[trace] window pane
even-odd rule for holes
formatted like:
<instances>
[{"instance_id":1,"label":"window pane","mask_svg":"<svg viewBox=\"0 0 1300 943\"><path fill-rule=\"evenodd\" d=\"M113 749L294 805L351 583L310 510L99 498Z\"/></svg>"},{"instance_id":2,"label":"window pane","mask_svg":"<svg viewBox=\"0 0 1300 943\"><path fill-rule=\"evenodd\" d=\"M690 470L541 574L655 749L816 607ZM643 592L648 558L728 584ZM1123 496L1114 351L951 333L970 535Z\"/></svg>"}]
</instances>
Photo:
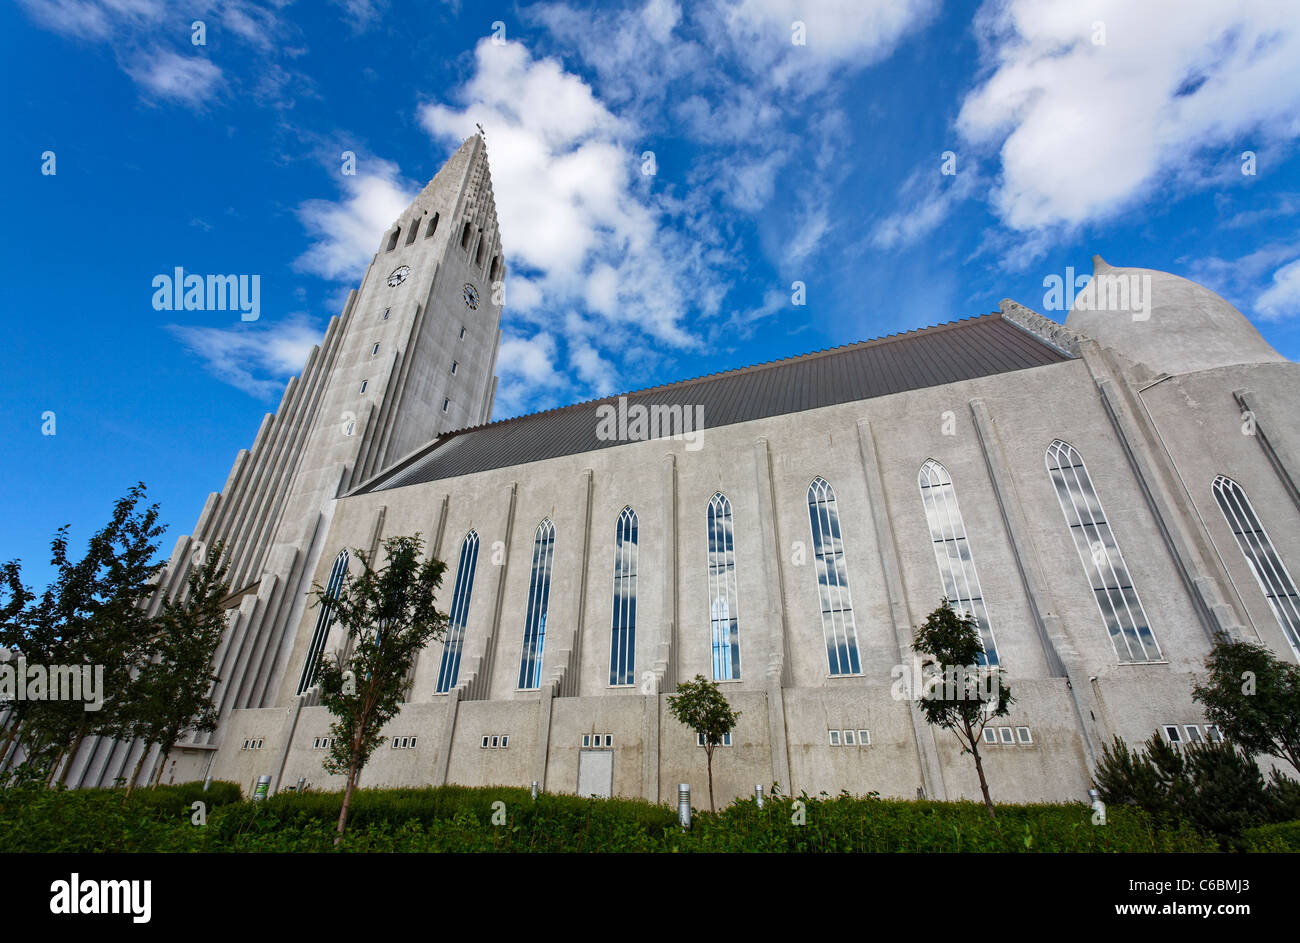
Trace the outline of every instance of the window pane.
<instances>
[{"instance_id":1,"label":"window pane","mask_svg":"<svg viewBox=\"0 0 1300 943\"><path fill-rule=\"evenodd\" d=\"M740 660L738 614L738 594L735 569L733 520L731 502L718 491L710 501L707 514L708 532L708 572L713 676L713 680L738 680L740 676Z\"/></svg>"},{"instance_id":2,"label":"window pane","mask_svg":"<svg viewBox=\"0 0 1300 943\"><path fill-rule=\"evenodd\" d=\"M475 574L479 540L476 532L471 530L462 543L448 624L436 689L437 693L445 693L457 683L462 646Z\"/></svg>"},{"instance_id":3,"label":"window pane","mask_svg":"<svg viewBox=\"0 0 1300 943\"><path fill-rule=\"evenodd\" d=\"M543 656L554 541L554 527L550 519L544 519L538 526L535 536L524 637L519 676L519 687L524 689L539 688Z\"/></svg>"},{"instance_id":4,"label":"window pane","mask_svg":"<svg viewBox=\"0 0 1300 943\"><path fill-rule=\"evenodd\" d=\"M613 608L611 638L610 685L629 685L634 683L635 671L635 641L638 552L638 519L634 511L626 506L620 514L616 525L613 578Z\"/></svg>"},{"instance_id":5,"label":"window pane","mask_svg":"<svg viewBox=\"0 0 1300 943\"><path fill-rule=\"evenodd\" d=\"M1132 581L1081 456L1067 443L1057 439L1046 451L1046 466L1057 492L1059 502L1115 651L1121 661L1147 661L1163 658Z\"/></svg>"},{"instance_id":6,"label":"window pane","mask_svg":"<svg viewBox=\"0 0 1300 943\"><path fill-rule=\"evenodd\" d=\"M1217 502L1236 538L1238 545L1267 600L1275 618L1296 655L1300 658L1300 596L1295 583L1285 565L1277 554L1272 542L1243 490L1234 480L1219 475L1211 486Z\"/></svg>"},{"instance_id":7,"label":"window pane","mask_svg":"<svg viewBox=\"0 0 1300 943\"><path fill-rule=\"evenodd\" d=\"M918 483L944 592L956 612L973 616L976 620L984 648L980 664L998 665L996 646L952 481L944 466L930 459L922 467L918 475Z\"/></svg>"},{"instance_id":8,"label":"window pane","mask_svg":"<svg viewBox=\"0 0 1300 943\"><path fill-rule=\"evenodd\" d=\"M832 675L860 673L860 667L855 626L836 498L829 483L819 477L810 485L808 497L815 574L817 579L822 611L822 619L829 669Z\"/></svg>"}]
</instances>

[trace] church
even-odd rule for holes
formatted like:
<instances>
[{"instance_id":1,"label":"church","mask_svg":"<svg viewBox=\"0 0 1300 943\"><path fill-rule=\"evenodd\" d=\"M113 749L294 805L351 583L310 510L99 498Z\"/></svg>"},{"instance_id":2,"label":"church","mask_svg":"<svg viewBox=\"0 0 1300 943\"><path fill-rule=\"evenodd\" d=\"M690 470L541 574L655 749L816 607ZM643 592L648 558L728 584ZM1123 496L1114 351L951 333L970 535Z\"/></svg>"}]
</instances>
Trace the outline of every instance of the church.
<instances>
[{"instance_id":1,"label":"church","mask_svg":"<svg viewBox=\"0 0 1300 943\"><path fill-rule=\"evenodd\" d=\"M1062 325L1008 299L993 313L492 423L505 265L484 139L468 138L381 239L366 274L201 514L191 536L180 537L164 572L162 593L175 593L207 546L225 540L231 566L229 628L215 658L220 725L173 748L162 781L270 779L270 790L342 787L322 770L331 719L310 683L319 658L343 644L327 610L311 605L311 585L335 586L388 536L422 534L429 552L448 564L438 601L450 628L414 665L406 703L362 775L362 786L505 785L669 801L680 782L704 790L704 749L667 711L667 696L697 674L716 680L741 719L712 764L720 802L764 789L946 799L980 797L974 766L951 733L931 728L894 682L913 666L912 633L945 596L977 619L988 661L1004 668L1016 702L985 730L982 752L994 801L1085 800L1097 757L1115 734L1134 744L1156 732L1177 743L1219 738L1190 694L1217 633L1261 642L1287 661L1300 658L1300 443L1300 367L1277 353L1238 310L1211 291L1174 274L1095 263L1094 277ZM71 765L68 785L109 785L135 768L141 745L103 740L85 742Z\"/></svg>"}]
</instances>

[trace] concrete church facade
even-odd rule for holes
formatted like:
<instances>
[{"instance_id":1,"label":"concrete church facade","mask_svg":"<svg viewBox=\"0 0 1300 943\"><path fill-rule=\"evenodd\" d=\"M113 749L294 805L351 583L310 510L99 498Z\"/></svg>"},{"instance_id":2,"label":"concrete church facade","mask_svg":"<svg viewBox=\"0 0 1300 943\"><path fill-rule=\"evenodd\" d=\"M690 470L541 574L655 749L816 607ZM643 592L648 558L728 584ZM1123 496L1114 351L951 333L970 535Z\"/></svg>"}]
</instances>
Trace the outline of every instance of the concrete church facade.
<instances>
[{"instance_id":1,"label":"concrete church facade","mask_svg":"<svg viewBox=\"0 0 1300 943\"><path fill-rule=\"evenodd\" d=\"M491 424L504 266L484 141L468 139L385 236L364 278L261 430L170 558L163 590L174 593L202 548L225 538L233 568L230 628L216 659L221 726L175 747L164 780L214 778L340 788L319 766L331 718L310 689L310 667L341 640L306 594L355 566L348 548L376 549L384 537L419 532L447 568L439 600L453 627L418 658L406 703L363 775L363 785L499 784L669 800L679 781L703 785L703 749L667 712L666 696L697 673L717 680L742 718L714 765L719 800L752 793L755 783L793 790L978 798L974 769L950 734L927 727L914 703L894 696L913 632L946 593L978 616L989 656L1005 668L1017 701L983 750L995 800L1084 799L1095 758L1114 734L1135 743L1158 729L1181 740L1215 736L1189 692L1217 631L1265 643L1283 658L1297 660L1300 613L1293 575L1300 566L1299 366L1277 354L1238 311L1211 291L1168 273L1097 265L1092 302L1076 305L1063 326L1008 300L993 314ZM610 437L601 425L613 408L702 416L704 428L681 438ZM137 744L89 742L75 758L69 784L107 784L135 766Z\"/></svg>"}]
</instances>

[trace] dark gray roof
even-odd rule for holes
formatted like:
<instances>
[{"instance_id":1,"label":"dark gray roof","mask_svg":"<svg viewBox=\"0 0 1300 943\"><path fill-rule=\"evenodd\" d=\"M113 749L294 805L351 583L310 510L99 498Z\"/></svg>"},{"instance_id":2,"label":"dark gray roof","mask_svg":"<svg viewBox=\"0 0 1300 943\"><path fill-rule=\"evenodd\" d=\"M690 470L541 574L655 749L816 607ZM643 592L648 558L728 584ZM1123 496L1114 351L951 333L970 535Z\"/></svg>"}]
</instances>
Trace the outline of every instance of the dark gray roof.
<instances>
[{"instance_id":1,"label":"dark gray roof","mask_svg":"<svg viewBox=\"0 0 1300 943\"><path fill-rule=\"evenodd\" d=\"M704 428L717 427L1060 362L1070 356L994 313L625 394L628 405L703 406ZM353 492L368 493L625 444L597 438L598 406L618 403L617 395L444 434L424 448Z\"/></svg>"}]
</instances>

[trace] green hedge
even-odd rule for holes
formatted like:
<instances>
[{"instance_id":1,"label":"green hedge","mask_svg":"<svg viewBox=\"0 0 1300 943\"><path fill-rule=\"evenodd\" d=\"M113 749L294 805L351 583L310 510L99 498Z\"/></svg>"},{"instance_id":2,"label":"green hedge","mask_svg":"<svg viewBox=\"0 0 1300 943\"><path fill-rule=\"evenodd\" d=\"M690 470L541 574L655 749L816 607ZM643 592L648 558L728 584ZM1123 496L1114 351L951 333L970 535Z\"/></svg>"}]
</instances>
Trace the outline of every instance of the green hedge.
<instances>
[{"instance_id":1,"label":"green hedge","mask_svg":"<svg viewBox=\"0 0 1300 943\"><path fill-rule=\"evenodd\" d=\"M545 793L534 802L525 789L449 787L406 790L358 790L342 850L358 852L1199 852L1215 851L1215 843L1186 826L1160 829L1141 811L1109 809L1107 826L1091 825L1091 808L1081 804L1002 805L994 822L980 803L801 796L805 824L794 825L795 799L771 799L761 811L752 800L739 801L717 814L696 811L692 831L683 833L677 825L675 808L629 799L597 800ZM121 790L51 790L32 788L0 792L0 852L331 852L341 798L339 793L286 793L261 802L241 800L235 783L214 783L206 794L199 784L136 791L128 801ZM191 802L207 802L207 826L191 824ZM1259 839L1261 850L1277 850L1288 833L1277 831ZM504 824L492 824L496 802L503 803Z\"/></svg>"},{"instance_id":2,"label":"green hedge","mask_svg":"<svg viewBox=\"0 0 1300 943\"><path fill-rule=\"evenodd\" d=\"M1254 852L1300 852L1300 821L1293 821L1248 828L1241 835L1247 846L1247 850Z\"/></svg>"},{"instance_id":3,"label":"green hedge","mask_svg":"<svg viewBox=\"0 0 1300 943\"><path fill-rule=\"evenodd\" d=\"M239 784L215 781L205 793L201 783L135 789L128 799L123 789L53 790L36 785L0 791L0 852L127 852L204 850L201 830L190 825L195 801L204 801L209 817L218 809L239 805L242 799Z\"/></svg>"}]
</instances>

